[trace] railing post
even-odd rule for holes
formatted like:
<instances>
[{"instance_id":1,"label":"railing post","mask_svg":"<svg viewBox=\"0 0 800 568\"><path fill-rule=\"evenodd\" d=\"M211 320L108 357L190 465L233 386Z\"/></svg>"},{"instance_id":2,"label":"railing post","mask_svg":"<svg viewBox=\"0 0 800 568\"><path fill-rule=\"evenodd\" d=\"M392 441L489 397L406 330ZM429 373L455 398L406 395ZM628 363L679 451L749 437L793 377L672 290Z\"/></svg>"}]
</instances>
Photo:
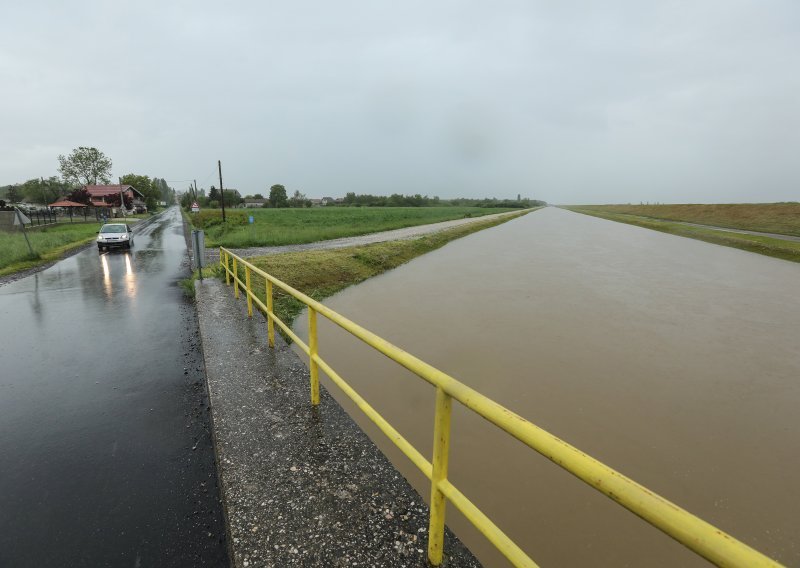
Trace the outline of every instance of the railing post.
<instances>
[{"instance_id":1,"label":"railing post","mask_svg":"<svg viewBox=\"0 0 800 568\"><path fill-rule=\"evenodd\" d=\"M245 270L246 292L247 296L248 318L252 317L253 313L252 306L252 300L251 277L251 271L249 265L245 265Z\"/></svg>"},{"instance_id":2,"label":"railing post","mask_svg":"<svg viewBox=\"0 0 800 568\"><path fill-rule=\"evenodd\" d=\"M269 347L274 348L275 344L274 333L273 310L273 286L271 281L267 278L266 285L266 291L268 330Z\"/></svg>"},{"instance_id":3,"label":"railing post","mask_svg":"<svg viewBox=\"0 0 800 568\"><path fill-rule=\"evenodd\" d=\"M229 265L229 261L227 252L223 251L222 247L220 247L220 263L224 268L225 272L226 286L230 285ZM224 265L223 262L223 257L224 259Z\"/></svg>"},{"instance_id":4,"label":"railing post","mask_svg":"<svg viewBox=\"0 0 800 568\"><path fill-rule=\"evenodd\" d=\"M235 298L238 299L239 297L238 276L237 259L234 255L233 262L233 282L235 290Z\"/></svg>"},{"instance_id":5,"label":"railing post","mask_svg":"<svg viewBox=\"0 0 800 568\"><path fill-rule=\"evenodd\" d=\"M309 307L308 309L309 327L309 351L310 361L309 365L310 375L311 404L315 406L319 404L319 388L318 365L315 359L318 352L318 347L317 324L316 311Z\"/></svg>"},{"instance_id":6,"label":"railing post","mask_svg":"<svg viewBox=\"0 0 800 568\"><path fill-rule=\"evenodd\" d=\"M442 563L443 557L444 534L446 506L446 497L439 489L439 483L447 479L448 471L452 398L441 387L437 387L434 432L431 490L429 535L428 548L428 559L433 566L438 566Z\"/></svg>"}]
</instances>

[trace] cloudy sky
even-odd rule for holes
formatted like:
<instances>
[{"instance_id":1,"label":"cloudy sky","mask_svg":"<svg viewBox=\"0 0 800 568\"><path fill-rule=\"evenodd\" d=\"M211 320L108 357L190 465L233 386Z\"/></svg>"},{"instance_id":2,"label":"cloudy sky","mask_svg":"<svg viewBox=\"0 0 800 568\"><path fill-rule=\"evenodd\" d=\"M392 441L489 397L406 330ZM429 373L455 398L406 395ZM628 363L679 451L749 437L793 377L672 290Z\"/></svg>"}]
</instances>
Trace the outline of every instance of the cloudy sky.
<instances>
[{"instance_id":1,"label":"cloudy sky","mask_svg":"<svg viewBox=\"0 0 800 568\"><path fill-rule=\"evenodd\" d=\"M216 183L216 160L222 160L225 186L256 194L278 182L313 197L340 196L345 192L514 197L518 194L557 203L698 202L800 200L800 4L797 0L591 1L464 1L210 2L198 1L72 2L31 0L5 5L0 23L0 185L57 174L57 156L79 146L96 146L114 160L113 176L134 172L165 178L180 191L194 178L202 188Z\"/></svg>"}]
</instances>

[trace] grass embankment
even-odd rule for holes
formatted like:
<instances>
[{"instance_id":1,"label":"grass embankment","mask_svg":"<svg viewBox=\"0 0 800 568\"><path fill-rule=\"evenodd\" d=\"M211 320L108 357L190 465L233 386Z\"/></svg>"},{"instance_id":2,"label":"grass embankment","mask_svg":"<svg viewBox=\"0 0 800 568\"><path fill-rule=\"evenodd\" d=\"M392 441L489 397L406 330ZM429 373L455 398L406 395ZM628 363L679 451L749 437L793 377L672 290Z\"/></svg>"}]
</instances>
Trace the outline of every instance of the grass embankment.
<instances>
[{"instance_id":1,"label":"grass embankment","mask_svg":"<svg viewBox=\"0 0 800 568\"><path fill-rule=\"evenodd\" d=\"M266 272L316 300L320 301L348 287L401 265L416 257L439 248L451 241L481 230L501 224L532 211L526 210L513 215L472 223L413 239L387 242L339 249L286 253L247 259ZM305 305L274 286L274 311L281 320L290 325ZM265 302L265 284L261 276L253 275L251 285L260 299ZM224 278L224 273L220 270L216 273ZM243 270L240 278L244 281Z\"/></svg>"},{"instance_id":2,"label":"grass embankment","mask_svg":"<svg viewBox=\"0 0 800 568\"><path fill-rule=\"evenodd\" d=\"M569 208L593 211L599 213L610 213L631 215L659 220L687 222L713 226L796 236L800 236L800 202L786 203L744 204L689 204L667 205L582 205Z\"/></svg>"},{"instance_id":3,"label":"grass embankment","mask_svg":"<svg viewBox=\"0 0 800 568\"><path fill-rule=\"evenodd\" d=\"M741 249L752 252L795 262L800 262L800 242L795 242L762 236L743 234L692 226L673 221L662 220L620 212L615 212L611 209L618 206L570 206L569 210L610 220L634 225L675 235L701 240L712 243ZM768 232L777 232L773 230L765 231L762 224L760 229L752 229L741 226L730 226L735 228ZM781 223L788 224L787 220ZM711 223L707 221L702 224Z\"/></svg>"},{"instance_id":4,"label":"grass embankment","mask_svg":"<svg viewBox=\"0 0 800 568\"><path fill-rule=\"evenodd\" d=\"M18 231L8 233L0 231L0 276L28 269L49 262L57 260L67 252L94 240L101 224L96 222L77 222L73 223L59 223L55 225L38 228L28 229L27 235L35 254L31 255L22 232Z\"/></svg>"},{"instance_id":5,"label":"grass embankment","mask_svg":"<svg viewBox=\"0 0 800 568\"><path fill-rule=\"evenodd\" d=\"M258 246L276 246L307 243L366 234L457 219L506 212L514 209L467 207L380 207L358 208L327 207L323 208L291 209L266 209L226 210L227 223L221 224L221 210L208 210L188 215L193 227L204 230L207 247L224 246L234 248L244 248ZM255 218L252 225L247 222L250 215Z\"/></svg>"}]
</instances>

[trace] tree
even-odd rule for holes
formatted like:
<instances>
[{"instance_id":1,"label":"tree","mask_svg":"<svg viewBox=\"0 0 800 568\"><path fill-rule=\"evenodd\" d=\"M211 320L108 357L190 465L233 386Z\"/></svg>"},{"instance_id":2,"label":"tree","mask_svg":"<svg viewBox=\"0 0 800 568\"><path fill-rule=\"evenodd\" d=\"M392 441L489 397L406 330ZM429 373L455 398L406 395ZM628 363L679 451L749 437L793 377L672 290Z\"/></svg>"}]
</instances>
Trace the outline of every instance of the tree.
<instances>
[{"instance_id":1,"label":"tree","mask_svg":"<svg viewBox=\"0 0 800 568\"><path fill-rule=\"evenodd\" d=\"M255 199L264 199L262 194L258 193L257 193L252 197Z\"/></svg>"},{"instance_id":2,"label":"tree","mask_svg":"<svg viewBox=\"0 0 800 568\"><path fill-rule=\"evenodd\" d=\"M79 188L72 191L67 197L68 200L86 205L91 205L91 196L87 190L83 188Z\"/></svg>"},{"instance_id":3,"label":"tree","mask_svg":"<svg viewBox=\"0 0 800 568\"><path fill-rule=\"evenodd\" d=\"M269 201L272 207L287 207L288 201L286 189L282 184L277 184L270 187Z\"/></svg>"},{"instance_id":4,"label":"tree","mask_svg":"<svg viewBox=\"0 0 800 568\"><path fill-rule=\"evenodd\" d=\"M157 207L157 203L161 195L161 191L151 180L148 176L132 174L128 174L120 178L122 185L130 185L140 192L144 197L145 204L149 211L154 211Z\"/></svg>"},{"instance_id":5,"label":"tree","mask_svg":"<svg viewBox=\"0 0 800 568\"><path fill-rule=\"evenodd\" d=\"M67 194L68 186L63 181L59 180L55 175L47 179L38 178L29 180L22 184L22 191L26 198L35 203L46 204L59 200L63 196Z\"/></svg>"},{"instance_id":6,"label":"tree","mask_svg":"<svg viewBox=\"0 0 800 568\"><path fill-rule=\"evenodd\" d=\"M290 207L301 208L305 206L307 201L309 201L305 195L296 190L293 195L288 201L288 204Z\"/></svg>"},{"instance_id":7,"label":"tree","mask_svg":"<svg viewBox=\"0 0 800 568\"><path fill-rule=\"evenodd\" d=\"M95 185L99 181L105 184L110 183L110 175L113 162L95 147L80 147L73 150L68 157L58 155L59 171L66 182L78 185Z\"/></svg>"},{"instance_id":8,"label":"tree","mask_svg":"<svg viewBox=\"0 0 800 568\"><path fill-rule=\"evenodd\" d=\"M111 195L106 198L107 202L113 207L120 207L120 194L116 193ZM128 195L124 193L124 201L126 209L132 209L133 205L133 199Z\"/></svg>"},{"instance_id":9,"label":"tree","mask_svg":"<svg viewBox=\"0 0 800 568\"><path fill-rule=\"evenodd\" d=\"M209 200L211 200L218 201L220 196L220 192L212 185L210 188L208 196Z\"/></svg>"},{"instance_id":10,"label":"tree","mask_svg":"<svg viewBox=\"0 0 800 568\"><path fill-rule=\"evenodd\" d=\"M7 197L10 203L14 203L19 202L21 195L19 188L15 185L9 185L7 191Z\"/></svg>"},{"instance_id":11,"label":"tree","mask_svg":"<svg viewBox=\"0 0 800 568\"><path fill-rule=\"evenodd\" d=\"M162 201L169 205L175 202L175 194L173 189L169 187L165 179L161 178L152 178L152 186L156 189L158 194L157 201Z\"/></svg>"}]
</instances>

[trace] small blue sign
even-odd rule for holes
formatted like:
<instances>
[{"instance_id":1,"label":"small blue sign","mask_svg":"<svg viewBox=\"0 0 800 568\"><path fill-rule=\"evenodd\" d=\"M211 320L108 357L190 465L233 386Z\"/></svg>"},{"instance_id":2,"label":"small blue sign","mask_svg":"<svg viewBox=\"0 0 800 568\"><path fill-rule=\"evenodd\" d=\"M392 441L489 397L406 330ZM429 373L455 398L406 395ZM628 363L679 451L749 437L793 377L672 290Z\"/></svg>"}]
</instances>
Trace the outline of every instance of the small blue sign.
<instances>
[{"instance_id":1,"label":"small blue sign","mask_svg":"<svg viewBox=\"0 0 800 568\"><path fill-rule=\"evenodd\" d=\"M254 222L254 218L251 214L251 216L249 216L249 224L253 224Z\"/></svg>"}]
</instances>

